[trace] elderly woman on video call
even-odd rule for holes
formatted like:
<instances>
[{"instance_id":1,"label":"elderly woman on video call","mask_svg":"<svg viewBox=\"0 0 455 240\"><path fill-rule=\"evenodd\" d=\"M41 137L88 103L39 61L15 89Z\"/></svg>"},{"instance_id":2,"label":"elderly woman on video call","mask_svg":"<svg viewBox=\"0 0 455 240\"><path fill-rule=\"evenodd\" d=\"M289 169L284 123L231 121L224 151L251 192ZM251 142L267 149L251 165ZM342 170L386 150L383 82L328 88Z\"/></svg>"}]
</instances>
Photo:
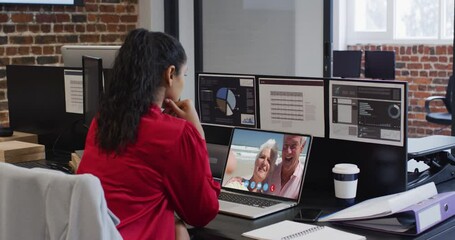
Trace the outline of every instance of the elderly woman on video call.
<instances>
[{"instance_id":1,"label":"elderly woman on video call","mask_svg":"<svg viewBox=\"0 0 455 240\"><path fill-rule=\"evenodd\" d=\"M269 175L273 172L274 168L278 155L278 148L275 139L269 139L268 141L261 145L258 154L256 155L253 173L250 179L246 179L241 177L233 177L227 182L225 186L228 187L251 191L252 192L263 192L262 186ZM248 187L245 186L245 182L249 182ZM231 152L230 155L234 153Z\"/></svg>"},{"instance_id":2,"label":"elderly woman on video call","mask_svg":"<svg viewBox=\"0 0 455 240\"><path fill-rule=\"evenodd\" d=\"M120 218L120 223L117 228L124 239L191 239L185 226L175 215L185 222L193 226L204 226L217 215L219 207L218 198L220 187L212 178L203 130L193 104L188 100L179 100L184 86L187 67L187 58L181 43L171 36L160 32L153 32L143 29L135 29L128 34L117 55L113 68L113 73L101 102L99 114L92 123L88 132L83 156L77 173L90 173L98 177L101 181L108 206L116 216Z\"/></svg>"}]
</instances>

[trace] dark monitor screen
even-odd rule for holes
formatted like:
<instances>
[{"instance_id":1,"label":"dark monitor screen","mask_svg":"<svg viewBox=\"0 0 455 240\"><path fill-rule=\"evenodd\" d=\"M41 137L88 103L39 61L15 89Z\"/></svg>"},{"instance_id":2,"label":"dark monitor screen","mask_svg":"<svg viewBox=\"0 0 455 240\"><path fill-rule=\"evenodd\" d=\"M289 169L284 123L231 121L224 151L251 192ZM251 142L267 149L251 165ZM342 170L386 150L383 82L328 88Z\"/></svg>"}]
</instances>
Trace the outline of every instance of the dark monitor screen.
<instances>
[{"instance_id":1,"label":"dark monitor screen","mask_svg":"<svg viewBox=\"0 0 455 240\"><path fill-rule=\"evenodd\" d=\"M92 120L98 112L99 100L102 93L103 85L103 67L101 58L88 56L82 56L83 72L83 101L84 125L88 128Z\"/></svg>"},{"instance_id":2,"label":"dark monitor screen","mask_svg":"<svg viewBox=\"0 0 455 240\"><path fill-rule=\"evenodd\" d=\"M368 78L376 79L395 80L395 51L365 51L365 77Z\"/></svg>"},{"instance_id":3,"label":"dark monitor screen","mask_svg":"<svg viewBox=\"0 0 455 240\"><path fill-rule=\"evenodd\" d=\"M39 143L46 146L46 158L49 159L57 158L61 156L70 158L70 153L75 150L84 148L85 138L87 129L82 126L83 118L81 114L66 112L64 73L65 68L61 67L20 65L6 65L8 101L10 126L14 131L18 131L37 134Z\"/></svg>"},{"instance_id":4,"label":"dark monitor screen","mask_svg":"<svg viewBox=\"0 0 455 240\"><path fill-rule=\"evenodd\" d=\"M338 77L349 78L347 77L359 78L361 71L361 63L362 51L358 50L334 50L333 53L333 76Z\"/></svg>"}]
</instances>

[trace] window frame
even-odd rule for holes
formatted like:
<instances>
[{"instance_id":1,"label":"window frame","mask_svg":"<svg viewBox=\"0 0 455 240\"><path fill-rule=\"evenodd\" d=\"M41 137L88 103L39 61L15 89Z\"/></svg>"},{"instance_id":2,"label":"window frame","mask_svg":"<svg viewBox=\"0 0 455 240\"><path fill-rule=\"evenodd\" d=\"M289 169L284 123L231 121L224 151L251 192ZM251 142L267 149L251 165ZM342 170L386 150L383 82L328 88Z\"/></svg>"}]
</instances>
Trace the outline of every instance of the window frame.
<instances>
[{"instance_id":1,"label":"window frame","mask_svg":"<svg viewBox=\"0 0 455 240\"><path fill-rule=\"evenodd\" d=\"M354 17L355 1L351 0L346 0L346 44L350 45L361 44L417 44L449 44L453 43L453 36L449 37L444 36L443 32L445 25L444 18L445 20L445 5L448 0L438 0L440 4L440 12L438 34L438 38L396 38L395 33L395 2L401 0L387 0L387 19L386 30L385 32L379 31L354 31Z\"/></svg>"}]
</instances>

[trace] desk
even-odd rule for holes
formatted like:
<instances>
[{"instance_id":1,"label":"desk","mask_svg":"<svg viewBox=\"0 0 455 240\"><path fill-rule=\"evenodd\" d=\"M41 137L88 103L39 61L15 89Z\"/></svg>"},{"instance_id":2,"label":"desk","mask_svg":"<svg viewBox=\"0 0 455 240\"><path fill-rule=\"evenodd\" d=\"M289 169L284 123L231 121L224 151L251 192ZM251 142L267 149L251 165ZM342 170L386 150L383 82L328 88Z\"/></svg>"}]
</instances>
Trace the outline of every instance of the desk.
<instances>
[{"instance_id":1,"label":"desk","mask_svg":"<svg viewBox=\"0 0 455 240\"><path fill-rule=\"evenodd\" d=\"M446 150L450 150L451 148L455 148L455 137L452 136L435 135L426 137L418 138L408 138L408 158L414 158L435 153L440 152Z\"/></svg>"},{"instance_id":2,"label":"desk","mask_svg":"<svg viewBox=\"0 0 455 240\"><path fill-rule=\"evenodd\" d=\"M436 184L453 179L455 176L455 159L449 150L455 148L455 137L451 136L433 135L435 136L431 136L420 138L408 138L408 159L414 159L418 161L422 161L430 167L429 169L421 173L418 172L414 173L408 173L408 187L416 187L432 180Z\"/></svg>"},{"instance_id":3,"label":"desk","mask_svg":"<svg viewBox=\"0 0 455 240\"><path fill-rule=\"evenodd\" d=\"M38 143L38 136L35 134L28 133L16 131L14 131L12 136L6 137L0 137L0 142L9 141L13 141L13 140L25 142L34 143Z\"/></svg>"},{"instance_id":4,"label":"desk","mask_svg":"<svg viewBox=\"0 0 455 240\"><path fill-rule=\"evenodd\" d=\"M318 197L314 196L312 201L304 202L302 205L267 216L255 220L251 220L220 214L204 228L191 229L190 232L194 235L194 239L210 240L239 239L249 239L241 236L242 233L251 230L278 222L284 220L293 218L303 206L321 208L322 205L327 206L334 206L334 198L330 196L321 196ZM390 240L401 239L416 239L420 240L427 239L454 239L455 233L455 216L417 236L413 237L378 232L356 228L340 226L327 223L317 223L321 225L328 225L335 228L346 231L366 236L368 240L375 239L386 239ZM455 180L437 184L438 192L443 192L455 190ZM337 207L324 207L324 213L329 213L337 209Z\"/></svg>"}]
</instances>

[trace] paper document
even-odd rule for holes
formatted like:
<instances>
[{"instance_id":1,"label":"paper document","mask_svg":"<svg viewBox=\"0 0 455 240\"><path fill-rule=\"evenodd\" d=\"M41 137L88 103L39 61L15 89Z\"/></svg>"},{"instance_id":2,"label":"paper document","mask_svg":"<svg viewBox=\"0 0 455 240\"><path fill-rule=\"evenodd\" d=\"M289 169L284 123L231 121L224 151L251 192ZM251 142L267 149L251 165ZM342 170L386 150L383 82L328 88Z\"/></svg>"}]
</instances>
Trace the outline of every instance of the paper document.
<instances>
[{"instance_id":1,"label":"paper document","mask_svg":"<svg viewBox=\"0 0 455 240\"><path fill-rule=\"evenodd\" d=\"M66 112L70 113L74 113L83 114L83 81L82 70L72 70L66 69L68 70L64 70L64 76L65 96L65 100Z\"/></svg>"}]
</instances>

